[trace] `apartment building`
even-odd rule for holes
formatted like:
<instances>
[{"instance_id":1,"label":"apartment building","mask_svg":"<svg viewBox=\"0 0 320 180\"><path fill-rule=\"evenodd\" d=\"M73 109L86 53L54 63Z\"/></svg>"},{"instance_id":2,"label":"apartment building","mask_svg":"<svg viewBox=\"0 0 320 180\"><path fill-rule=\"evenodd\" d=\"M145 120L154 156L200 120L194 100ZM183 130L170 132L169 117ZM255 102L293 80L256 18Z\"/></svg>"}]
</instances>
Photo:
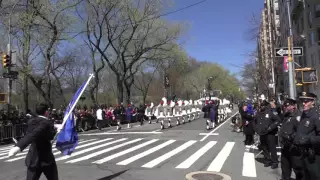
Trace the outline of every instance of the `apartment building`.
<instances>
[{"instance_id":1,"label":"apartment building","mask_svg":"<svg viewBox=\"0 0 320 180\"><path fill-rule=\"evenodd\" d=\"M259 31L258 46L258 65L260 75L260 79L263 80L264 85L261 84L260 87L273 84L272 69L274 69L274 73L275 87L277 90L277 81L278 77L276 68L277 66L274 55L275 55L274 49L278 43L277 40L279 39L276 37L280 36L280 22L279 9L278 0L264 0L264 7L261 14L261 22ZM262 90L264 94L272 94L272 88L270 85L270 88L266 88Z\"/></svg>"},{"instance_id":2,"label":"apartment building","mask_svg":"<svg viewBox=\"0 0 320 180\"><path fill-rule=\"evenodd\" d=\"M293 39L293 43L295 47L304 47L304 56L300 57L294 57L295 64L295 68L304 67L309 67L316 68L319 72L320 64L320 0L289 0L291 12L290 13L292 21ZM287 6L287 0L279 0L280 27L280 34L278 42L280 42L280 47L288 47L289 28L289 24ZM307 90L315 93L320 97L320 84L306 85L302 87L297 86L297 94L303 90ZM284 71L282 78L283 90L288 93L289 82L288 73Z\"/></svg>"}]
</instances>

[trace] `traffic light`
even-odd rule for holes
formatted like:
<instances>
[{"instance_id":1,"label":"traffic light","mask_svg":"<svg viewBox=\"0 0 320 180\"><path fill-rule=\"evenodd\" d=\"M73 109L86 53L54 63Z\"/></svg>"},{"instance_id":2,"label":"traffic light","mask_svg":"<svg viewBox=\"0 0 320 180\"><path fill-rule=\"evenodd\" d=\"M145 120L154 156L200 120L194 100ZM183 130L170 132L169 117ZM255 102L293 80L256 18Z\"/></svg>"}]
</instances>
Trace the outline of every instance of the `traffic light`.
<instances>
[{"instance_id":1,"label":"traffic light","mask_svg":"<svg viewBox=\"0 0 320 180\"><path fill-rule=\"evenodd\" d=\"M11 66L11 57L8 55L4 53L2 55L2 62L3 68L9 68L7 67Z\"/></svg>"}]
</instances>

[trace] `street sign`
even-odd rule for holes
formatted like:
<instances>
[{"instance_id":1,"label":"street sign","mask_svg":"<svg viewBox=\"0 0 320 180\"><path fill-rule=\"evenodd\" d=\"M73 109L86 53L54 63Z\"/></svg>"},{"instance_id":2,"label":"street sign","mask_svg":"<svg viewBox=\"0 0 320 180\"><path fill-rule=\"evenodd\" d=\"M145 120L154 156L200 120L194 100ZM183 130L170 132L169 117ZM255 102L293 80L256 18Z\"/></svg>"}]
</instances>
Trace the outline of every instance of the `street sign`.
<instances>
[{"instance_id":1,"label":"street sign","mask_svg":"<svg viewBox=\"0 0 320 180\"><path fill-rule=\"evenodd\" d=\"M284 47L282 48L275 48L275 53L276 57L281 57L288 56L289 52L288 51L288 47ZM296 56L303 56L303 47L294 47L292 51L293 51L295 57Z\"/></svg>"},{"instance_id":2,"label":"street sign","mask_svg":"<svg viewBox=\"0 0 320 180\"><path fill-rule=\"evenodd\" d=\"M317 83L318 81L317 72L318 71L314 69L312 70L302 71L302 82L305 83Z\"/></svg>"},{"instance_id":3,"label":"street sign","mask_svg":"<svg viewBox=\"0 0 320 180\"><path fill-rule=\"evenodd\" d=\"M3 76L4 78L17 79L19 73L16 71L11 71L8 73L3 73Z\"/></svg>"}]
</instances>

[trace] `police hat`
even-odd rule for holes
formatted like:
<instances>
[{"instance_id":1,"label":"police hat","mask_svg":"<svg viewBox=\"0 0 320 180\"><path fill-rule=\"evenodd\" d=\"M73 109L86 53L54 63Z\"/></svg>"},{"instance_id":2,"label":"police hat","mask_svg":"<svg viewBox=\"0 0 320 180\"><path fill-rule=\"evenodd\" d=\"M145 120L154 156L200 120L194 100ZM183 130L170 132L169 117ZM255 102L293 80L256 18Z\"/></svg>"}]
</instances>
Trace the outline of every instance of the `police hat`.
<instances>
[{"instance_id":1,"label":"police hat","mask_svg":"<svg viewBox=\"0 0 320 180\"><path fill-rule=\"evenodd\" d=\"M286 107L291 105L295 105L296 103L296 101L292 99L288 98L284 101L284 104L282 104Z\"/></svg>"},{"instance_id":2,"label":"police hat","mask_svg":"<svg viewBox=\"0 0 320 180\"><path fill-rule=\"evenodd\" d=\"M318 96L312 93L302 92L299 97L299 99L306 99L315 100L317 97Z\"/></svg>"}]
</instances>

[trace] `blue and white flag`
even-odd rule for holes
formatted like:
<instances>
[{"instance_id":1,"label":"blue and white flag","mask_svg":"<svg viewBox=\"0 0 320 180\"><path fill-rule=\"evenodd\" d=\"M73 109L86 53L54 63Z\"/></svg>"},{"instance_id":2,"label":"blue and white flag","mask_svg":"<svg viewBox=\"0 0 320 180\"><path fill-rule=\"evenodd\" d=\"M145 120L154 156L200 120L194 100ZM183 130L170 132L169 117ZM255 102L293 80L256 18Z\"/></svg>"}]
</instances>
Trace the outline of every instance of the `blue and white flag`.
<instances>
[{"instance_id":1,"label":"blue and white flag","mask_svg":"<svg viewBox=\"0 0 320 180\"><path fill-rule=\"evenodd\" d=\"M56 148L61 151L64 155L70 155L74 150L78 144L78 135L76 131L73 109L74 109L79 99L83 93L85 89L93 76L91 74L87 81L82 84L73 97L70 102L64 114L64 116L61 130L57 133L57 137Z\"/></svg>"}]
</instances>

